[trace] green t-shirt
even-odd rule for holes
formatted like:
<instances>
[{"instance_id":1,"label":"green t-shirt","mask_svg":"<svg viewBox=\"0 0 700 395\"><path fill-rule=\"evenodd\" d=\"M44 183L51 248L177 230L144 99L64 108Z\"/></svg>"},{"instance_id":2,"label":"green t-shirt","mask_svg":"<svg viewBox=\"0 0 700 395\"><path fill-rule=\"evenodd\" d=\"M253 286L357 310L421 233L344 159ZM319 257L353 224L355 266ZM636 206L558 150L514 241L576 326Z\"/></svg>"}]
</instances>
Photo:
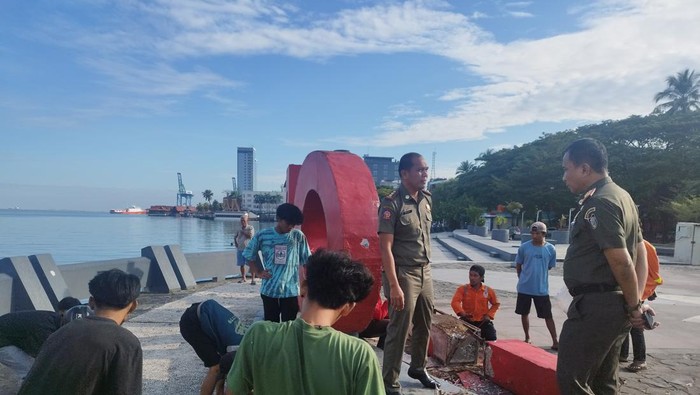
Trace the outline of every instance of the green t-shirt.
<instances>
[{"instance_id":1,"label":"green t-shirt","mask_svg":"<svg viewBox=\"0 0 700 395\"><path fill-rule=\"evenodd\" d=\"M299 318L294 321L279 323L263 321L253 324L247 332L238 350L232 367L227 378L227 386L235 394L248 394L252 389L256 395L303 394L338 394L369 395L384 394L384 388L380 368L376 355L367 342L327 327L314 327Z\"/></svg>"}]
</instances>

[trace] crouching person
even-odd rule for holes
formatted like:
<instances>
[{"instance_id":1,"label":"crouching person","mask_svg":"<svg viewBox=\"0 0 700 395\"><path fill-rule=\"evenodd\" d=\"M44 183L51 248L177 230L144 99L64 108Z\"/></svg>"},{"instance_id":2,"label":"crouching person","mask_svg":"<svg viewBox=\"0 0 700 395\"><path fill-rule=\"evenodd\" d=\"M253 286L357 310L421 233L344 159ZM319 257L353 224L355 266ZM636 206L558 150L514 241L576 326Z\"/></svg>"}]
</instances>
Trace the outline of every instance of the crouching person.
<instances>
[{"instance_id":1,"label":"crouching person","mask_svg":"<svg viewBox=\"0 0 700 395\"><path fill-rule=\"evenodd\" d=\"M141 287L139 277L116 269L98 273L89 283L90 298L88 303L95 313L81 319L73 320L56 331L46 340L39 353L19 392L20 395L29 394L84 395L91 394L142 394L142 349L138 338L129 331L121 326L126 320L128 315L135 310Z\"/></svg>"},{"instance_id":2,"label":"crouching person","mask_svg":"<svg viewBox=\"0 0 700 395\"><path fill-rule=\"evenodd\" d=\"M180 331L182 336L193 348L195 352L209 370L201 385L200 395L211 395L216 391L217 395L223 394L224 380L231 366L231 359L235 355L235 351L240 343L245 330L237 316L214 300L206 300L200 303L193 303L183 314L180 321Z\"/></svg>"},{"instance_id":3,"label":"crouching person","mask_svg":"<svg viewBox=\"0 0 700 395\"><path fill-rule=\"evenodd\" d=\"M491 341L497 340L496 330L493 324L493 320L500 305L494 290L484 284L485 269L479 265L474 265L470 267L469 276L469 283L458 287L451 301L451 305L455 313L464 321L481 329L481 335L484 340Z\"/></svg>"},{"instance_id":4,"label":"crouching person","mask_svg":"<svg viewBox=\"0 0 700 395\"><path fill-rule=\"evenodd\" d=\"M366 267L342 253L320 250L309 258L306 268L307 278L302 290L303 299L300 318L283 323L259 322L252 325L242 341L227 379L227 390L229 394L248 394L253 392L257 395L298 394L384 394L384 387L377 358L371 347L363 340L335 330L331 327L338 319L349 314L356 304L367 297L374 282L372 275Z\"/></svg>"}]
</instances>

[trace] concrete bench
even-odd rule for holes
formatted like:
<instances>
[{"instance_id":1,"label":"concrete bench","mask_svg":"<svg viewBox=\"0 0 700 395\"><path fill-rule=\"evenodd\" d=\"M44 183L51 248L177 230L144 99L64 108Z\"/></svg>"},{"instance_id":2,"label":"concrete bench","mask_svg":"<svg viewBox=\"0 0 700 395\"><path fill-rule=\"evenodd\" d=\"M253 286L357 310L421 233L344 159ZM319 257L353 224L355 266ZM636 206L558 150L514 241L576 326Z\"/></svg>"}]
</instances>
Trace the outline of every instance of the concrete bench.
<instances>
[{"instance_id":1,"label":"concrete bench","mask_svg":"<svg viewBox=\"0 0 700 395\"><path fill-rule=\"evenodd\" d=\"M489 348L486 354L486 374L493 382L517 395L521 394L534 395L555 395L560 393L556 378L556 372L557 356L520 340L499 340L494 342L488 342Z\"/></svg>"}]
</instances>

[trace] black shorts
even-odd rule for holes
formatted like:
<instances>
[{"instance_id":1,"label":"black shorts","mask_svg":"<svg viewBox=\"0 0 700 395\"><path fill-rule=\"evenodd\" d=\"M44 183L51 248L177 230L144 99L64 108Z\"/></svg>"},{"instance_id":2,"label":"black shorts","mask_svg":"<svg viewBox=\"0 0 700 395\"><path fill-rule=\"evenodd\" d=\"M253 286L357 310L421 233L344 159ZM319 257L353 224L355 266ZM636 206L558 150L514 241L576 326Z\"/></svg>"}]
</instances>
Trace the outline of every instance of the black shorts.
<instances>
[{"instance_id":1,"label":"black shorts","mask_svg":"<svg viewBox=\"0 0 700 395\"><path fill-rule=\"evenodd\" d=\"M534 301L538 319L539 318L547 319L552 317L552 312L551 303L549 295L540 296L518 293L517 297L515 313L521 315L526 315L530 313L531 305L531 300Z\"/></svg>"},{"instance_id":2,"label":"black shorts","mask_svg":"<svg viewBox=\"0 0 700 395\"><path fill-rule=\"evenodd\" d=\"M221 358L217 350L215 342L207 336L201 328L200 320L197 314L197 309L200 303L195 303L185 310L179 322L181 336L191 345L198 356L204 363L204 367L211 367L219 364Z\"/></svg>"}]
</instances>

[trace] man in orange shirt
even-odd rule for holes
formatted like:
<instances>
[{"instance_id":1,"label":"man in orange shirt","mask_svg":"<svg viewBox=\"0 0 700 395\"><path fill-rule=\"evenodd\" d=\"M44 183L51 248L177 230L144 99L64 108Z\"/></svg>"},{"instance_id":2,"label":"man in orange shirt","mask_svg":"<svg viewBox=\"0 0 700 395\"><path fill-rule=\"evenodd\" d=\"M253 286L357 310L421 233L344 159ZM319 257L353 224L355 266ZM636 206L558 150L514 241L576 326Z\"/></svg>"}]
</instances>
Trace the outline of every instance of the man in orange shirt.
<instances>
[{"instance_id":1,"label":"man in orange shirt","mask_svg":"<svg viewBox=\"0 0 700 395\"><path fill-rule=\"evenodd\" d=\"M629 350L629 339L632 338L633 356L633 362L624 368L631 372L638 372L647 368L646 361L646 347L643 329L632 327L630 331L630 336L626 337L622 345L620 355L620 362L627 361ZM655 290L657 286L663 284L663 280L660 274L660 270L659 259L655 247L646 240L643 240L647 256L647 260L648 274L645 286L641 299L644 300L652 300L656 299Z\"/></svg>"},{"instance_id":2,"label":"man in orange shirt","mask_svg":"<svg viewBox=\"0 0 700 395\"><path fill-rule=\"evenodd\" d=\"M481 329L481 336L488 341L492 341L497 339L495 328L492 321L500 305L496 295L493 289L483 284L484 280L485 270L481 265L474 265L470 267L469 276L469 283L462 286L458 287L452 299L451 305L455 313L464 321Z\"/></svg>"}]
</instances>

